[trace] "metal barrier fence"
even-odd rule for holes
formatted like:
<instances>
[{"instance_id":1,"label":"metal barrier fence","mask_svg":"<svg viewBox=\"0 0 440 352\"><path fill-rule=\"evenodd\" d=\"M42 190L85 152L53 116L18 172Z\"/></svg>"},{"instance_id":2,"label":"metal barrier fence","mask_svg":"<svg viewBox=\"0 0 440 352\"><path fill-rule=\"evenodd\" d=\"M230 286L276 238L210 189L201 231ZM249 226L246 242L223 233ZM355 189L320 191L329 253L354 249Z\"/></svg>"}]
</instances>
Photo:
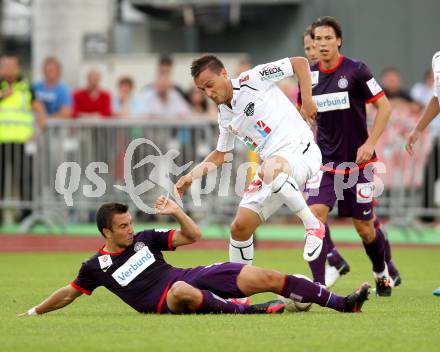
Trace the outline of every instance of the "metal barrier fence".
<instances>
[{"instance_id":1,"label":"metal barrier fence","mask_svg":"<svg viewBox=\"0 0 440 352\"><path fill-rule=\"evenodd\" d=\"M36 139L25 144L0 144L0 211L6 219L9 212L21 212L23 216L20 229L23 233L36 223L43 223L52 231L71 223L92 221L97 207L104 202L117 201L128 203L137 217L143 220L155 220L155 216L138 210L139 202L151 208L157 195L171 193L173 185L182 174L192 167L188 162L198 163L216 146L218 131L217 123L207 120L165 120L92 119L88 120L49 120L44 131ZM393 224L407 227L424 215L440 220L439 200L440 187L439 174L440 156L438 152L418 163L406 163L403 137L393 136L383 150L384 155L381 159L387 166L386 190L380 198L376 213L389 217ZM237 142L232 161L217 171L216 176L196 182L184 198L184 206L198 222L216 224L230 224L240 199L238 192L245 190L246 177L237 177L237 172L247 168L248 150ZM284 206L275 216L279 221L293 216ZM416 177L422 167L422 179ZM225 182L230 173L230 182Z\"/></svg>"}]
</instances>

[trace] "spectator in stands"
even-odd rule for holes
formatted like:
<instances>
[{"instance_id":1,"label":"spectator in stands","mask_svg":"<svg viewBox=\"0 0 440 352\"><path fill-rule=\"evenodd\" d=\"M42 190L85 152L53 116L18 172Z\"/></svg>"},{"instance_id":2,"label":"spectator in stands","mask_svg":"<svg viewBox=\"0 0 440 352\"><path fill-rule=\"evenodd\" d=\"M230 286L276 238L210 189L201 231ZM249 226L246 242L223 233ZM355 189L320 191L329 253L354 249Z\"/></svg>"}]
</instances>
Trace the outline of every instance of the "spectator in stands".
<instances>
[{"instance_id":1,"label":"spectator in stands","mask_svg":"<svg viewBox=\"0 0 440 352\"><path fill-rule=\"evenodd\" d=\"M248 59L243 59L241 60L240 60L239 64L235 71L236 77L237 77L242 73L251 69L252 68L251 63Z\"/></svg>"},{"instance_id":2,"label":"spectator in stands","mask_svg":"<svg viewBox=\"0 0 440 352\"><path fill-rule=\"evenodd\" d=\"M418 103L424 108L430 101L433 95L433 90L434 80L433 73L430 67L425 73L423 82L419 82L415 84L411 89L410 94L411 98Z\"/></svg>"},{"instance_id":3,"label":"spectator in stands","mask_svg":"<svg viewBox=\"0 0 440 352\"><path fill-rule=\"evenodd\" d=\"M402 88L402 80L400 71L396 68L390 67L384 70L381 75L381 81L382 87L391 104L393 108L398 108L409 109L412 113L416 113L420 112L420 106L414 102L409 93Z\"/></svg>"},{"instance_id":4,"label":"spectator in stands","mask_svg":"<svg viewBox=\"0 0 440 352\"><path fill-rule=\"evenodd\" d=\"M67 118L71 117L72 111L72 101L70 91L66 84L62 83L60 80L62 68L58 59L54 57L48 57L44 60L43 67L43 73L44 79L40 81L35 82L32 87L38 100L42 102L49 117L60 118Z\"/></svg>"},{"instance_id":5,"label":"spectator in stands","mask_svg":"<svg viewBox=\"0 0 440 352\"><path fill-rule=\"evenodd\" d=\"M101 74L97 69L92 68L87 73L87 84L85 88L75 91L73 98L73 117L77 118L80 117L85 118L92 117L102 117L107 118L112 115L111 104L111 98L110 93L100 88Z\"/></svg>"},{"instance_id":6,"label":"spectator in stands","mask_svg":"<svg viewBox=\"0 0 440 352\"><path fill-rule=\"evenodd\" d=\"M118 91L117 95L113 100L113 110L114 116L123 118L132 117L139 117L142 110L139 98L134 94L134 81L129 76L123 76L118 81Z\"/></svg>"},{"instance_id":7,"label":"spectator in stands","mask_svg":"<svg viewBox=\"0 0 440 352\"><path fill-rule=\"evenodd\" d=\"M186 95L183 89L172 81L173 60L168 56L161 56L159 60L157 77L161 77L164 76L169 78L172 83L172 88L178 92L185 100L188 100Z\"/></svg>"},{"instance_id":8,"label":"spectator in stands","mask_svg":"<svg viewBox=\"0 0 440 352\"><path fill-rule=\"evenodd\" d=\"M0 58L0 200L13 200L18 193L20 200L32 201L32 190L33 158L29 148L25 151L25 146L35 135L34 120L41 131L44 127L45 115L45 110L42 104L36 99L29 85L21 76L19 61L16 56L6 55ZM21 216L23 217L29 214L31 210L25 209Z\"/></svg>"},{"instance_id":9,"label":"spectator in stands","mask_svg":"<svg viewBox=\"0 0 440 352\"><path fill-rule=\"evenodd\" d=\"M157 79L154 85L147 88L141 94L142 114L148 118L163 118L167 119L186 118L190 117L190 111L189 106L185 99L179 94L177 90L173 87L169 76L165 75L161 75Z\"/></svg>"},{"instance_id":10,"label":"spectator in stands","mask_svg":"<svg viewBox=\"0 0 440 352\"><path fill-rule=\"evenodd\" d=\"M187 94L192 114L192 117L197 117L197 115L201 116L202 115L211 119L217 119L217 109L214 105L210 103L200 90L193 86L188 92Z\"/></svg>"}]
</instances>

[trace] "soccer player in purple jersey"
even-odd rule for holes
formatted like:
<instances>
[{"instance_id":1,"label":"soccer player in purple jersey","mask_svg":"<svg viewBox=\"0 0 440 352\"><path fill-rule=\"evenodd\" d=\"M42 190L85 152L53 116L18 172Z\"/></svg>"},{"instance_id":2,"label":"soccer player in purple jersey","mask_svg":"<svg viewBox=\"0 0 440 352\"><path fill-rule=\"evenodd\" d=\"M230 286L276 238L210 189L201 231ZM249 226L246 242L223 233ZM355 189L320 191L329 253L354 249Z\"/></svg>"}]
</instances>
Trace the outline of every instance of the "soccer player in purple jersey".
<instances>
[{"instance_id":1,"label":"soccer player in purple jersey","mask_svg":"<svg viewBox=\"0 0 440 352\"><path fill-rule=\"evenodd\" d=\"M324 289L320 286L302 278L252 266L236 263L222 263L186 269L173 267L165 261L162 254L162 250L174 250L178 247L195 242L201 237L200 229L193 221L175 202L162 196L158 198L155 205L159 214L173 216L181 226L179 230L147 230L134 234L132 219L127 206L119 203L110 203L102 205L97 212L97 226L105 240L105 245L93 256L84 262L76 279L66 286L59 289L41 303L19 316L40 315L66 306L83 294L90 295L98 286L104 286L137 311L141 313L173 314L200 313L272 314L284 311L284 304L277 300L255 305L234 304L226 299L233 297L241 297L263 292L271 292L304 302L311 302L342 312L359 312L363 304L368 297L369 285L365 283L354 293L345 297L341 297Z\"/></svg>"},{"instance_id":2,"label":"soccer player in purple jersey","mask_svg":"<svg viewBox=\"0 0 440 352\"><path fill-rule=\"evenodd\" d=\"M317 124L317 142L323 155L323 166L318 178L308 183L309 197L307 202L316 216L323 222L327 224L327 217L337 200L339 215L351 217L356 230L362 239L364 247L373 265L373 272L376 282L376 293L381 296L390 296L393 281L390 275L398 275L397 269L392 265L387 265L385 261L386 253L386 238L380 227L374 227L373 200L373 164L377 159L373 149L386 126L391 112L390 105L382 89L377 83L367 66L361 62L341 55L339 51L342 44L342 32L340 24L332 17L327 16L317 19L312 25L312 37L318 51L319 63L311 66L313 98L318 107ZM324 283L326 254L321 253L320 257L311 265L315 281ZM377 109L376 120L369 136L366 121L366 103L373 103ZM332 260L339 260L332 255Z\"/></svg>"},{"instance_id":3,"label":"soccer player in purple jersey","mask_svg":"<svg viewBox=\"0 0 440 352\"><path fill-rule=\"evenodd\" d=\"M347 274L350 270L349 264L342 256L336 248L332 239L328 225L326 225L326 235L324 238L327 248L327 260L328 264L325 268L325 286L328 288L334 285L339 276ZM319 61L318 52L315 46L314 41L312 38L312 26L310 25L305 30L303 34L303 38L304 52L310 64L315 64ZM319 282L323 279L319 275L322 272L321 263L318 259L309 263L312 272L318 273L318 276L315 280ZM313 267L318 266L316 270Z\"/></svg>"}]
</instances>

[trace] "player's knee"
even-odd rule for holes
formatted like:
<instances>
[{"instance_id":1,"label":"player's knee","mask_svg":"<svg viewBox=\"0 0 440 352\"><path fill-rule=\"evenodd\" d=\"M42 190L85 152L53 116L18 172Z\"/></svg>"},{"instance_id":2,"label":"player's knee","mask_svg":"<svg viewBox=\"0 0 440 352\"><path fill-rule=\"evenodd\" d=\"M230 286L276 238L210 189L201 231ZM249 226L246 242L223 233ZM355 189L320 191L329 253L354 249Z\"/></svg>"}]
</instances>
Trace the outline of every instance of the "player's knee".
<instances>
[{"instance_id":1,"label":"player's knee","mask_svg":"<svg viewBox=\"0 0 440 352\"><path fill-rule=\"evenodd\" d=\"M191 300L192 294L192 286L182 281L176 281L170 288L168 294L174 301L179 302L186 302L190 300Z\"/></svg>"},{"instance_id":2,"label":"player's knee","mask_svg":"<svg viewBox=\"0 0 440 352\"><path fill-rule=\"evenodd\" d=\"M231 226L231 231L230 229L232 239L233 239L237 241L245 241L249 239L252 235L252 231L249 226L245 223L241 221L234 221Z\"/></svg>"},{"instance_id":3,"label":"player's knee","mask_svg":"<svg viewBox=\"0 0 440 352\"><path fill-rule=\"evenodd\" d=\"M320 208L322 207L317 207L312 205L310 208L312 212L315 216L317 218L323 223L326 223L327 221L327 211L323 209Z\"/></svg>"}]
</instances>

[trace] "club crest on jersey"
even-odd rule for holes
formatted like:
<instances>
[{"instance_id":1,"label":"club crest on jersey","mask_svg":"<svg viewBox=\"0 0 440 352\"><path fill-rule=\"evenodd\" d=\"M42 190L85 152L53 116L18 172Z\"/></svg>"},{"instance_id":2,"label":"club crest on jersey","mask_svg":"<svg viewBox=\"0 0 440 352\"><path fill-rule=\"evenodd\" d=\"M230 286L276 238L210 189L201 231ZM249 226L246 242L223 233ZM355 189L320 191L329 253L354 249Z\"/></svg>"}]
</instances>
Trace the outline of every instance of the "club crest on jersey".
<instances>
[{"instance_id":1,"label":"club crest on jersey","mask_svg":"<svg viewBox=\"0 0 440 352\"><path fill-rule=\"evenodd\" d=\"M256 128L256 129L264 139L265 138L271 133L271 131L270 127L266 125L263 121L259 120L254 127Z\"/></svg>"},{"instance_id":2,"label":"club crest on jersey","mask_svg":"<svg viewBox=\"0 0 440 352\"><path fill-rule=\"evenodd\" d=\"M344 89L348 87L348 81L346 77L345 76L341 76L341 77L338 81L338 86L340 89Z\"/></svg>"},{"instance_id":3,"label":"club crest on jersey","mask_svg":"<svg viewBox=\"0 0 440 352\"><path fill-rule=\"evenodd\" d=\"M145 248L145 243L141 242L137 242L134 246L134 251L137 252L143 248L144 246Z\"/></svg>"},{"instance_id":4,"label":"club crest on jersey","mask_svg":"<svg viewBox=\"0 0 440 352\"><path fill-rule=\"evenodd\" d=\"M101 269L105 272L112 264L112 260L110 255L108 254L104 254L106 255L99 256L98 259L100 266Z\"/></svg>"},{"instance_id":5,"label":"club crest on jersey","mask_svg":"<svg viewBox=\"0 0 440 352\"><path fill-rule=\"evenodd\" d=\"M245 115L248 117L252 116L254 113L254 105L256 105L252 102L249 102L251 103L247 104L244 110Z\"/></svg>"},{"instance_id":6,"label":"club crest on jersey","mask_svg":"<svg viewBox=\"0 0 440 352\"><path fill-rule=\"evenodd\" d=\"M273 64L269 64L265 66L259 71L262 81L269 80L274 78L283 76L284 74L282 70L279 66Z\"/></svg>"}]
</instances>

